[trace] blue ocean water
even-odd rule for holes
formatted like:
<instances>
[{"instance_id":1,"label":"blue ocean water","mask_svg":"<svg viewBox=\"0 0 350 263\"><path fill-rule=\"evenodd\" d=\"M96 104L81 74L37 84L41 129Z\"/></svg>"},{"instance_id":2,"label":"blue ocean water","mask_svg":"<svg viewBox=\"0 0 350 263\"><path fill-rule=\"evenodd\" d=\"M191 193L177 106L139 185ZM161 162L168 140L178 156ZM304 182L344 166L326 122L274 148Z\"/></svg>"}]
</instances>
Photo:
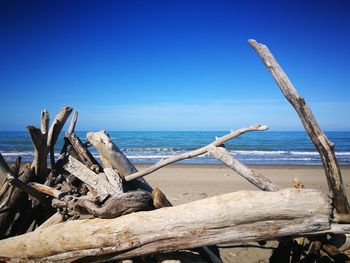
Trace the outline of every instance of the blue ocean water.
<instances>
[{"instance_id":1,"label":"blue ocean water","mask_svg":"<svg viewBox=\"0 0 350 263\"><path fill-rule=\"evenodd\" d=\"M251 132L240 136L224 144L230 153L244 163L249 164L288 164L311 165L321 164L320 157L314 146L305 132ZM186 152L206 145L215 140L215 136L223 136L229 132L128 132L108 132L112 139L134 163L154 163L164 158ZM30 138L27 132L0 132L0 152L7 161L12 162L20 155L23 161L28 162L32 160L34 155L33 148ZM335 150L338 162L343 165L350 165L350 132L326 132L327 137L336 145ZM185 163L219 163L210 154L206 154L199 157L182 161ZM59 139L55 149L57 155L63 145L63 135ZM75 132L85 142L86 132ZM88 148L96 158L99 158L97 151L92 147Z\"/></svg>"}]
</instances>

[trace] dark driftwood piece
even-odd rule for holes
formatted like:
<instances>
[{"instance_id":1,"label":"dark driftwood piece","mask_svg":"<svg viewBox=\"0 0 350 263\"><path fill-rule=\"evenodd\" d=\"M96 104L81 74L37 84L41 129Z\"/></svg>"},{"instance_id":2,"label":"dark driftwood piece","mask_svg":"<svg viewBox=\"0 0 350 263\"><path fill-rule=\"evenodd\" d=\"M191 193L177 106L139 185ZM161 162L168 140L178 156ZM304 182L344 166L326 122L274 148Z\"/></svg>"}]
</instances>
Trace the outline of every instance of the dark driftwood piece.
<instances>
[{"instance_id":1,"label":"dark driftwood piece","mask_svg":"<svg viewBox=\"0 0 350 263\"><path fill-rule=\"evenodd\" d=\"M11 170L1 154L0 155L0 172L2 176L6 178L4 183L1 187L0 197L1 195L0 204L0 239L4 238L14 220L16 214L21 207L21 206L25 205L26 199L26 194L16 187L10 184L11 179L15 179L25 184L34 178L34 173L32 169L27 169L23 172L19 178L15 178L12 174Z\"/></svg>"},{"instance_id":2,"label":"dark driftwood piece","mask_svg":"<svg viewBox=\"0 0 350 263\"><path fill-rule=\"evenodd\" d=\"M22 159L19 155L16 159L15 164L11 167L12 173L14 177L18 177L20 172L21 165L21 161Z\"/></svg>"},{"instance_id":3,"label":"dark driftwood piece","mask_svg":"<svg viewBox=\"0 0 350 263\"><path fill-rule=\"evenodd\" d=\"M36 183L31 183L30 186L36 189L35 190L60 200L53 201L53 206L56 208L67 208L71 214L87 215L91 215L102 218L113 218L134 212L151 210L153 207L151 195L145 191L132 191L112 196L107 199L103 202L101 202L96 198L89 196L76 197L59 191L51 187Z\"/></svg>"},{"instance_id":4,"label":"dark driftwood piece","mask_svg":"<svg viewBox=\"0 0 350 263\"><path fill-rule=\"evenodd\" d=\"M273 239L288 236L308 235L317 232L330 230L329 218L332 209L329 198L318 190L308 189L299 190L295 189L285 189L280 191L271 192L255 191L243 191L217 196L178 206L159 209L151 211L134 213L113 219L97 219L72 221L45 228L23 235L0 241L0 257L41 259L45 261L70 260L88 256L100 256L108 254L116 259L125 259L165 251L174 251L194 247L222 243L246 242ZM41 240L45 238L45 242L31 242L35 240Z\"/></svg>"},{"instance_id":5,"label":"dark driftwood piece","mask_svg":"<svg viewBox=\"0 0 350 263\"><path fill-rule=\"evenodd\" d=\"M88 168L97 173L99 173L103 169L92 155L82 143L80 139L73 133L69 134L71 135L67 135L67 138L72 146L72 147L77 155L79 161L80 161L85 164Z\"/></svg>"},{"instance_id":6,"label":"dark driftwood piece","mask_svg":"<svg viewBox=\"0 0 350 263\"><path fill-rule=\"evenodd\" d=\"M350 213L350 208L343 183L341 172L337 162L334 150L334 144L330 142L321 129L307 104L302 96L300 96L287 76L270 51L267 46L261 44L252 39L247 42L252 46L264 63L275 80L284 95L294 108L298 114L310 138L316 147L320 155L325 171L329 188L333 198L336 209L338 213Z\"/></svg>"},{"instance_id":7,"label":"dark driftwood piece","mask_svg":"<svg viewBox=\"0 0 350 263\"><path fill-rule=\"evenodd\" d=\"M208 152L212 154L215 158L222 161L226 165L239 174L255 186L265 191L278 191L280 188L268 179L262 175L255 172L240 162L229 153L225 148L221 147L212 146L208 148Z\"/></svg>"},{"instance_id":8,"label":"dark driftwood piece","mask_svg":"<svg viewBox=\"0 0 350 263\"><path fill-rule=\"evenodd\" d=\"M61 109L61 110L56 116L52 123L48 132L47 145L48 148L50 153L50 160L52 169L56 168L55 167L54 148L54 146L57 141L59 135L67 119L72 111L72 107L66 106Z\"/></svg>"},{"instance_id":9,"label":"dark driftwood piece","mask_svg":"<svg viewBox=\"0 0 350 263\"><path fill-rule=\"evenodd\" d=\"M180 161L186 159L195 157L206 153L209 147L214 146L218 147L225 143L225 142L234 138L244 133L251 131L262 131L267 129L269 127L258 124L245 128L242 128L219 138L210 144L201 148L188 152L161 160L155 164L141 171L133 173L125 177L125 181L130 181L144 176L149 174L163 167L172 163Z\"/></svg>"}]
</instances>

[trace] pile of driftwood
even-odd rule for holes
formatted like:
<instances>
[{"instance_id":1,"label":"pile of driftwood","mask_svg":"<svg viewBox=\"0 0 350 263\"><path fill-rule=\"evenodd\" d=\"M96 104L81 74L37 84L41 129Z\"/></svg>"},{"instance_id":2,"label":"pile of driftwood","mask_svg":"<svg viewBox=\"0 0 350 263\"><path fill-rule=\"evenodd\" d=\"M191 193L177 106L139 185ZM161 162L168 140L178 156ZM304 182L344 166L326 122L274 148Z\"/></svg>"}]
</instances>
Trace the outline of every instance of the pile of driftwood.
<instances>
[{"instance_id":1,"label":"pile of driftwood","mask_svg":"<svg viewBox=\"0 0 350 263\"><path fill-rule=\"evenodd\" d=\"M270 71L285 96L295 109L321 156L329 186L329 196L315 189L303 189L301 183L297 182L295 188L282 190L262 175L255 172L235 159L223 146L225 142L247 132L267 130L267 126L255 125L232 132L199 149L165 159L138 172L135 167L104 131L87 133L87 143L83 143L74 132L78 114L74 114L64 138L64 144L57 160L54 155L55 143L65 123L72 111L71 107L64 107L57 115L49 127L49 116L47 111L42 112L40 129L33 126L27 127L35 149L34 162L22 166L20 157L10 168L0 153L0 171L4 179L0 191L0 260L12 262L102 262L106 261L163 262L174 259L178 262L221 262L216 245L258 243L254 246L264 246L264 240L278 240L278 246L270 257L273 262L328 262L340 260L347 261L347 235L350 231L349 220L350 209L346 196L339 167L333 151L334 146L322 132L305 101L297 92L266 46L258 43L254 40L249 40L250 45L254 48ZM169 164L200 155L208 152L263 191L239 191L173 207L161 191L150 186L142 177ZM89 152L88 147L95 147L100 154L101 164Z\"/></svg>"}]
</instances>

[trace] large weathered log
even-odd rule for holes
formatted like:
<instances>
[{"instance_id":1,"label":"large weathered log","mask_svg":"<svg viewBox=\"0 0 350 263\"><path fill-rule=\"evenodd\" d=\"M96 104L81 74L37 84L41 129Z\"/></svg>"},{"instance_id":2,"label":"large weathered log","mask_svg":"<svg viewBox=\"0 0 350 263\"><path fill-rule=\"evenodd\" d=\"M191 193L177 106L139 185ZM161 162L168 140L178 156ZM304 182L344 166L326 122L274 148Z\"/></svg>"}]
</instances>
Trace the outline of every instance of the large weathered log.
<instances>
[{"instance_id":1,"label":"large weathered log","mask_svg":"<svg viewBox=\"0 0 350 263\"><path fill-rule=\"evenodd\" d=\"M161 160L155 164L147 168L142 170L143 171L135 172L125 177L125 181L130 181L141 177L149 174L163 167L172 163L180 161L186 159L195 157L206 153L209 147L214 146L218 147L225 143L225 142L234 138L244 133L251 131L262 131L267 129L269 127L258 124L245 128L242 128L226 135L216 139L215 141L208 145L195 150Z\"/></svg>"},{"instance_id":2,"label":"large weathered log","mask_svg":"<svg viewBox=\"0 0 350 263\"><path fill-rule=\"evenodd\" d=\"M295 236L311 234L317 231L326 231L330 229L330 214L332 210L329 198L317 190L309 189L286 189L274 192L250 191L242 191L214 197L174 207L163 208L147 212L139 212L109 220L103 219L83 220L67 222L41 229L34 232L0 241L0 257L42 259L54 261L66 259L70 260L88 256L96 256L107 255L119 260L142 255L222 243L244 242L275 239L285 236Z\"/></svg>"},{"instance_id":3,"label":"large weathered log","mask_svg":"<svg viewBox=\"0 0 350 263\"><path fill-rule=\"evenodd\" d=\"M226 149L222 147L210 146L207 151L212 154L215 158L222 161L226 165L232 169L243 177L250 182L255 186L265 191L275 191L279 190L279 187L271 182L271 181L262 175L255 172L240 162L229 153Z\"/></svg>"},{"instance_id":4,"label":"large weathered log","mask_svg":"<svg viewBox=\"0 0 350 263\"><path fill-rule=\"evenodd\" d=\"M325 171L329 188L330 191L334 200L335 207L338 213L350 213L350 208L343 183L341 172L337 162L334 150L334 144L329 141L319 126L311 110L302 96L300 96L287 76L268 48L268 47L252 39L247 42L253 47L268 69L271 74L284 95L294 108L299 116L303 125L308 133L310 138L316 147L320 155Z\"/></svg>"}]
</instances>

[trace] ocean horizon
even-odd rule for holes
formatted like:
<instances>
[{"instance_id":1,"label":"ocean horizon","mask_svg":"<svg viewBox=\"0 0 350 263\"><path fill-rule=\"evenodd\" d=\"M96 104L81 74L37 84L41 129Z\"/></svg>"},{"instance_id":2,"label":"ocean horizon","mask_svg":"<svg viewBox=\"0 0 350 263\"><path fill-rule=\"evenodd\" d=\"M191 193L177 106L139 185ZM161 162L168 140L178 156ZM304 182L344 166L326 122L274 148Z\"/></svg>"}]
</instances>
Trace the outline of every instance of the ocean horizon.
<instances>
[{"instance_id":1,"label":"ocean horizon","mask_svg":"<svg viewBox=\"0 0 350 263\"><path fill-rule=\"evenodd\" d=\"M309 138L306 132L300 131L265 131L263 132L252 132L244 134L226 143L225 146L228 151L239 160L246 164L318 165L320 165L321 161L318 153ZM108 133L113 141L127 156L134 163L154 163L162 159L196 149L211 143L216 138L229 133L221 131L111 131ZM0 152L9 163L14 162L18 156L21 156L23 162L32 162L34 155L34 150L28 132L24 131L0 131ZM328 138L335 143L335 150L338 163L342 165L350 165L350 131L337 131L335 132L325 132ZM220 163L208 153L198 157L182 161L180 163L205 164L213 164ZM55 155L58 156L63 144L64 131L62 132L55 147ZM76 133L85 143L86 131L77 131ZM99 159L99 155L92 145L89 149L93 156Z\"/></svg>"}]
</instances>

